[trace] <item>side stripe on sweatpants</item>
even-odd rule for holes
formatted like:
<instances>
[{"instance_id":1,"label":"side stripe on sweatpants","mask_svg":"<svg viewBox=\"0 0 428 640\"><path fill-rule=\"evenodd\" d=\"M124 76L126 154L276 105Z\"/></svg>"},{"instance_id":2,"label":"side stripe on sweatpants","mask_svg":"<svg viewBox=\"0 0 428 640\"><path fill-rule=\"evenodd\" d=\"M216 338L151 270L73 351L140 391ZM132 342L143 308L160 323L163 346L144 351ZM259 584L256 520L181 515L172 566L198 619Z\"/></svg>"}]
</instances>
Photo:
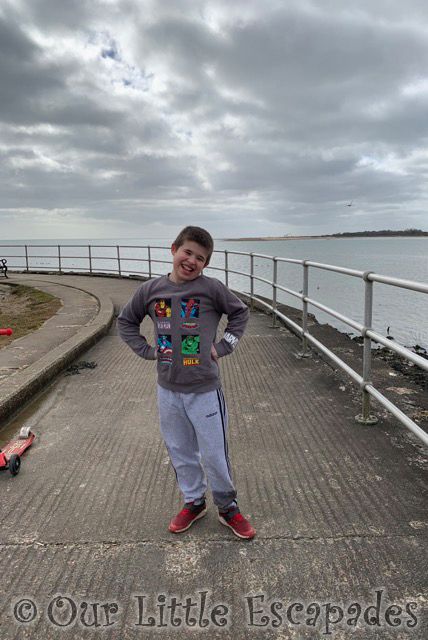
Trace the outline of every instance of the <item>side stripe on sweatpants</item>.
<instances>
[{"instance_id":1,"label":"side stripe on sweatpants","mask_svg":"<svg viewBox=\"0 0 428 640\"><path fill-rule=\"evenodd\" d=\"M227 413L225 401L223 393L221 388L217 390L219 406L222 422L223 436L224 448L224 452L228 469L229 471L230 477L232 477L228 449L227 437L225 425L227 421Z\"/></svg>"}]
</instances>

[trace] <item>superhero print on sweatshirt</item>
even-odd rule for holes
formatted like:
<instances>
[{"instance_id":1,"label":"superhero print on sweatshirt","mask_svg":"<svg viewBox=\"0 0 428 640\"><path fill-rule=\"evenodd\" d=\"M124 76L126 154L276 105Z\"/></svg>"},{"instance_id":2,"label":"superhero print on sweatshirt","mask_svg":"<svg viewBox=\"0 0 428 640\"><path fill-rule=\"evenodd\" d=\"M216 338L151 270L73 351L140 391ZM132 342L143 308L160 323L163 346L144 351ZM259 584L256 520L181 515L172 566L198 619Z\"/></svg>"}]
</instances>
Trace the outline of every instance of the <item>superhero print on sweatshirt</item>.
<instances>
[{"instance_id":1,"label":"superhero print on sweatshirt","mask_svg":"<svg viewBox=\"0 0 428 640\"><path fill-rule=\"evenodd\" d=\"M186 318L199 318L200 299L188 298L181 300L181 317Z\"/></svg>"},{"instance_id":2,"label":"superhero print on sweatshirt","mask_svg":"<svg viewBox=\"0 0 428 640\"><path fill-rule=\"evenodd\" d=\"M158 336L158 359L160 363L167 364L172 364L172 348L171 335L167 335L163 334Z\"/></svg>"},{"instance_id":3,"label":"superhero print on sweatshirt","mask_svg":"<svg viewBox=\"0 0 428 640\"><path fill-rule=\"evenodd\" d=\"M186 321L181 324L181 328L183 329L190 330L194 330L198 328L199 327L198 323L191 321Z\"/></svg>"},{"instance_id":4,"label":"superhero print on sweatshirt","mask_svg":"<svg viewBox=\"0 0 428 640\"><path fill-rule=\"evenodd\" d=\"M159 299L156 299L154 307L155 313L158 318L167 318L171 317L171 298L163 298Z\"/></svg>"},{"instance_id":5,"label":"superhero print on sweatshirt","mask_svg":"<svg viewBox=\"0 0 428 640\"><path fill-rule=\"evenodd\" d=\"M185 357L187 358L183 358L183 366L194 366L199 365L199 358L197 357Z\"/></svg>"},{"instance_id":6,"label":"superhero print on sweatshirt","mask_svg":"<svg viewBox=\"0 0 428 640\"><path fill-rule=\"evenodd\" d=\"M186 335L182 337L182 355L192 355L199 354L200 339L200 335Z\"/></svg>"}]
</instances>

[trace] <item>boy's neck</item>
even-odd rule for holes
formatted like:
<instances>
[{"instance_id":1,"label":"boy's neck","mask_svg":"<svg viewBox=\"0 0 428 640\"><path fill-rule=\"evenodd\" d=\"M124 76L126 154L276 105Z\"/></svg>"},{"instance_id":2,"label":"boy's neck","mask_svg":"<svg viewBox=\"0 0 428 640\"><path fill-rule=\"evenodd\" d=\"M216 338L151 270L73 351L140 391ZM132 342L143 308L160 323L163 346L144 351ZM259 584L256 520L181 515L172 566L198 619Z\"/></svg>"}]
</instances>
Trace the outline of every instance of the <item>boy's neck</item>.
<instances>
[{"instance_id":1,"label":"boy's neck","mask_svg":"<svg viewBox=\"0 0 428 640\"><path fill-rule=\"evenodd\" d=\"M178 278L174 271L171 271L173 272L167 274L167 276L168 280L176 284L186 284L191 283L198 279L202 274L200 274L195 278L191 280L182 280Z\"/></svg>"}]
</instances>

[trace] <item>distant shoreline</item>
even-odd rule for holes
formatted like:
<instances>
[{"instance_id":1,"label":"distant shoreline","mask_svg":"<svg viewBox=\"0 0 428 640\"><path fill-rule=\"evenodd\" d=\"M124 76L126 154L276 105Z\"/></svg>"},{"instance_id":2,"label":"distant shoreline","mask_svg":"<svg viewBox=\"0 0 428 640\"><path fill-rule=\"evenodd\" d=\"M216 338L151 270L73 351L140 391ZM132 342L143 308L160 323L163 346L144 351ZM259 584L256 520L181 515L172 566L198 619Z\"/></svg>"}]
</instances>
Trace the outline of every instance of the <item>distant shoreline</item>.
<instances>
[{"instance_id":1,"label":"distant shoreline","mask_svg":"<svg viewBox=\"0 0 428 640\"><path fill-rule=\"evenodd\" d=\"M411 231L391 231L369 232L342 233L338 234L322 235L294 236L276 236L254 237L221 238L221 240L226 242L233 241L285 241L294 240L317 239L345 238L356 237L363 237L367 238L376 237L428 237L428 232L417 230Z\"/></svg>"},{"instance_id":2,"label":"distant shoreline","mask_svg":"<svg viewBox=\"0 0 428 640\"><path fill-rule=\"evenodd\" d=\"M325 238L324 239L332 238L334 236L281 236L277 237L244 237L228 238L224 238L218 239L225 242L234 241L272 241L281 240L285 241L292 240L315 239Z\"/></svg>"}]
</instances>

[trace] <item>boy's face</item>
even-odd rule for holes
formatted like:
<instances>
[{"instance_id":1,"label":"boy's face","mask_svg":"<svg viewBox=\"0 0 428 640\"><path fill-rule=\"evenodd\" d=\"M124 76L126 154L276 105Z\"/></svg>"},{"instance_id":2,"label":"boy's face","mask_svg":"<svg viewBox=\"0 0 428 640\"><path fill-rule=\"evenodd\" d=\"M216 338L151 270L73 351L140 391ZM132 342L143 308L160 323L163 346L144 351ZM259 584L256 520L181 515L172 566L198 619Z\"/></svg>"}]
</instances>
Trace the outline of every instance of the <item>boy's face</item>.
<instances>
[{"instance_id":1,"label":"boy's face","mask_svg":"<svg viewBox=\"0 0 428 640\"><path fill-rule=\"evenodd\" d=\"M193 280L199 276L203 269L207 265L209 261L208 257L209 251L194 241L186 241L177 248L172 243L171 252L173 256L173 269L170 275L170 279L174 282L179 283L184 283Z\"/></svg>"}]
</instances>

